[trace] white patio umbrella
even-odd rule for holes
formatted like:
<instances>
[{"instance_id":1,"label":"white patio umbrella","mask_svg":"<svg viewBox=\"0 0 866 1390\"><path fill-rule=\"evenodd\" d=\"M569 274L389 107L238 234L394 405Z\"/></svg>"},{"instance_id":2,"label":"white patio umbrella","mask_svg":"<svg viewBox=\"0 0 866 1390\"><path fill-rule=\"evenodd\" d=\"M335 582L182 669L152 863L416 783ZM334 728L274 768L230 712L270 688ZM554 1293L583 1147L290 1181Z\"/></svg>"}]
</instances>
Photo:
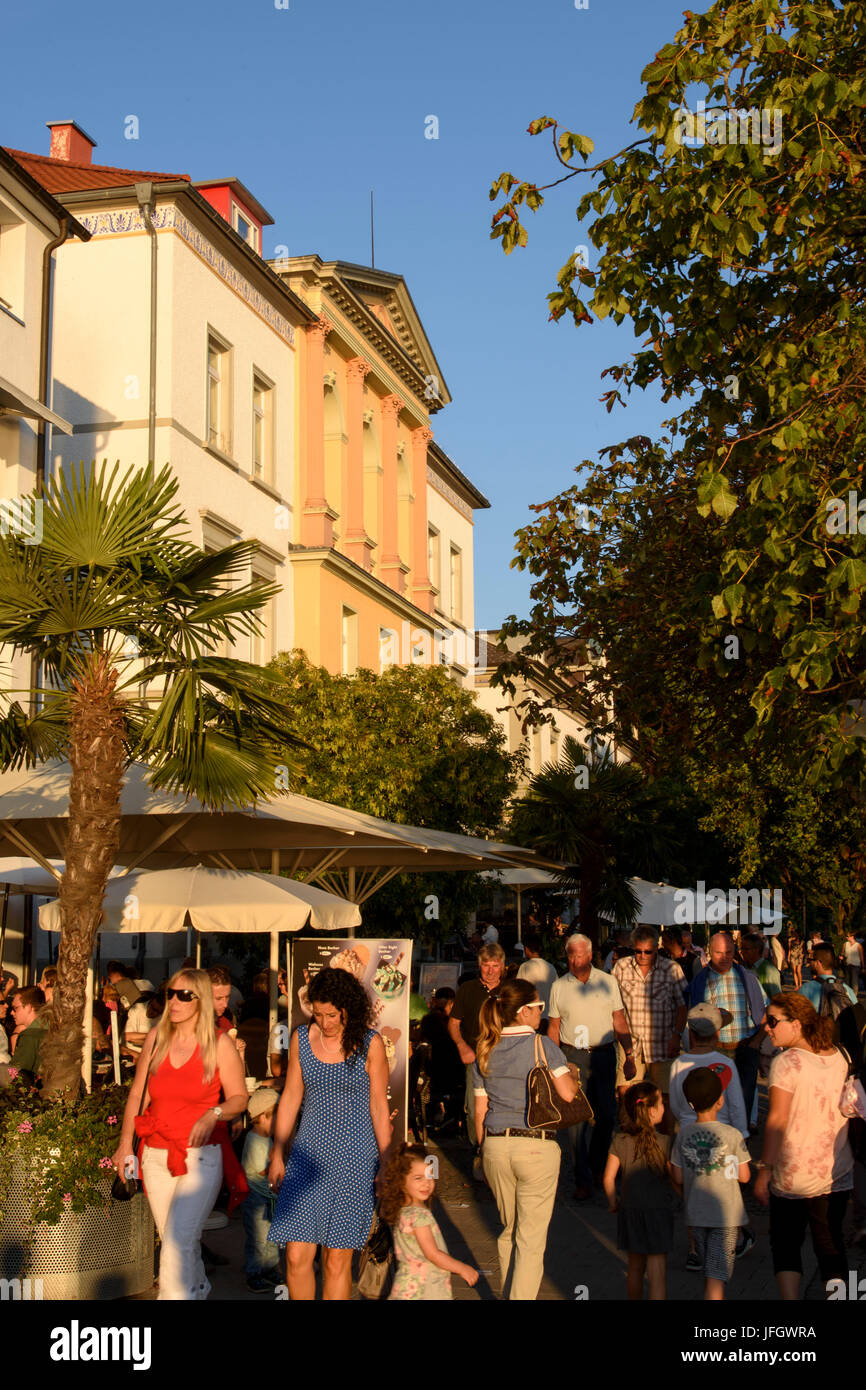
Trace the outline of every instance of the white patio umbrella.
<instances>
[{"instance_id":1,"label":"white patio umbrella","mask_svg":"<svg viewBox=\"0 0 866 1390\"><path fill-rule=\"evenodd\" d=\"M308 923L318 931L347 930L360 925L362 918L358 905L313 886L279 876L250 872L211 869L200 865L193 868L123 873L109 881L103 901L104 929L124 933L182 931L189 921L198 932L268 933L300 931ZM40 927L52 931L60 930L60 909L57 900L39 908Z\"/></svg>"},{"instance_id":2,"label":"white patio umbrella","mask_svg":"<svg viewBox=\"0 0 866 1390\"><path fill-rule=\"evenodd\" d=\"M103 900L104 928L122 934L180 932L189 924L199 932L266 933L271 939L270 960L274 972L278 958L278 932L296 932L309 923L317 931L351 930L363 920L357 904L307 884L279 876L231 870L214 870L199 865L185 869L120 872L109 881ZM45 931L60 931L60 904L55 900L39 908L39 926ZM92 1036L89 1026L85 1032L85 1069L89 1076L89 1058ZM269 1012L269 1032L276 1023L276 1003L272 1000ZM88 1012L92 1009L92 989L89 993ZM200 962L200 938L195 955Z\"/></svg>"}]
</instances>

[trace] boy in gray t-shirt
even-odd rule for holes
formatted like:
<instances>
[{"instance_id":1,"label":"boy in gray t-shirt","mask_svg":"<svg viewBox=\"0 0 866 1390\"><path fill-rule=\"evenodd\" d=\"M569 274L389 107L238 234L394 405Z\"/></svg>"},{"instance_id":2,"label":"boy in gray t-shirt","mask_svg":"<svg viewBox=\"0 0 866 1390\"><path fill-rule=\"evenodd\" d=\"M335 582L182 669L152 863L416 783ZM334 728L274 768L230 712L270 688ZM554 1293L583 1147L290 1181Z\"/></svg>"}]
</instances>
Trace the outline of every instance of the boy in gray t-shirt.
<instances>
[{"instance_id":1,"label":"boy in gray t-shirt","mask_svg":"<svg viewBox=\"0 0 866 1390\"><path fill-rule=\"evenodd\" d=\"M723 1103L723 1088L719 1076L708 1067L698 1067L689 1072L683 1082L683 1094L696 1114L696 1123L682 1128L677 1135L671 1155L672 1177L680 1195L684 1195L687 1221L693 1232L696 1252L701 1260L705 1281L705 1299L720 1300L724 1298L724 1287L733 1272L738 1231L747 1219L739 1184L750 1181L749 1155L740 1131L715 1119Z\"/></svg>"}]
</instances>

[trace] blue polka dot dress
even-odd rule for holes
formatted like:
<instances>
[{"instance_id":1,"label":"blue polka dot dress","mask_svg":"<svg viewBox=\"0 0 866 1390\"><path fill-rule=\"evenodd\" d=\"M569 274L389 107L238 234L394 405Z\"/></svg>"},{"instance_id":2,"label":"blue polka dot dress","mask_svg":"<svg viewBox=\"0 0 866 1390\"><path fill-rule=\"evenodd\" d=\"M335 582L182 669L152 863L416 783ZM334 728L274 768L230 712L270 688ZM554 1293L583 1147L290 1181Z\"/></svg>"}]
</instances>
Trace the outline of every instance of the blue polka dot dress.
<instances>
[{"instance_id":1,"label":"blue polka dot dress","mask_svg":"<svg viewBox=\"0 0 866 1390\"><path fill-rule=\"evenodd\" d=\"M360 1052L349 1062L320 1062L310 1047L308 1026L298 1028L300 1064L305 1087L301 1123L291 1149L268 1237L273 1243L309 1242L333 1249L362 1249L369 1236L375 1204L374 1182L380 1157L370 1114L370 1082L365 1066L373 1031L368 1029Z\"/></svg>"}]
</instances>

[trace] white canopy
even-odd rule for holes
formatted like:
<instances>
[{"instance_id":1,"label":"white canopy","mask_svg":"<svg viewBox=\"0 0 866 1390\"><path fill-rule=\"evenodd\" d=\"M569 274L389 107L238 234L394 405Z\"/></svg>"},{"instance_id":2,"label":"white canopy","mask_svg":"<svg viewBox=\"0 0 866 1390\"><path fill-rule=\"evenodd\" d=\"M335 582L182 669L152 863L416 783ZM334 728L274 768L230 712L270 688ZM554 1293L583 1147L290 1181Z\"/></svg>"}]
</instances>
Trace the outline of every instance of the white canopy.
<instances>
[{"instance_id":1,"label":"white canopy","mask_svg":"<svg viewBox=\"0 0 866 1390\"><path fill-rule=\"evenodd\" d=\"M308 923L318 931L340 931L359 926L362 919L358 905L307 884L277 876L196 866L190 869L155 871L135 871L110 880L104 897L105 929L127 934L143 932L177 932L184 929L188 919L198 932L274 933L299 931ZM39 908L39 925L45 930L60 931L60 906L56 900Z\"/></svg>"}]
</instances>

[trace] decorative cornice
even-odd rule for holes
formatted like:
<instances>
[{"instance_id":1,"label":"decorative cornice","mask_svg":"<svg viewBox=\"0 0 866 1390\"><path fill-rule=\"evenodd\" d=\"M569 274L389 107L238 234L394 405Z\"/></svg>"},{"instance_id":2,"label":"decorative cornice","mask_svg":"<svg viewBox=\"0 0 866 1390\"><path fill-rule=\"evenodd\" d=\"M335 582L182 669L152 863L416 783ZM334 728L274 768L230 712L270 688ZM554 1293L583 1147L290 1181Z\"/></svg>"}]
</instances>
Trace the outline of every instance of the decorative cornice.
<instances>
[{"instance_id":1,"label":"decorative cornice","mask_svg":"<svg viewBox=\"0 0 866 1390\"><path fill-rule=\"evenodd\" d=\"M157 231L172 231L181 237L202 260L282 338L290 345L294 345L294 327L237 269L184 215L175 205L157 205L153 215L153 223ZM140 209L122 211L106 211L81 216L78 220L95 237L124 234L136 231L146 235L146 227Z\"/></svg>"},{"instance_id":2,"label":"decorative cornice","mask_svg":"<svg viewBox=\"0 0 866 1390\"><path fill-rule=\"evenodd\" d=\"M288 558L293 565L298 563L317 564L340 576L382 602L384 606L410 620L417 627L442 632L446 638L452 635L451 619L447 619L444 625L435 622L434 616L423 610L381 580L362 568L358 563L332 548L299 546L291 543L288 548ZM408 569L401 565L404 572L408 573Z\"/></svg>"},{"instance_id":3,"label":"decorative cornice","mask_svg":"<svg viewBox=\"0 0 866 1390\"><path fill-rule=\"evenodd\" d=\"M428 463L427 468L427 482L438 492L462 515L471 522L473 518L471 507L459 496L455 490L448 486Z\"/></svg>"},{"instance_id":4,"label":"decorative cornice","mask_svg":"<svg viewBox=\"0 0 866 1390\"><path fill-rule=\"evenodd\" d=\"M427 426L422 426L412 431L411 436L413 448L423 448L425 451L429 444L433 439L433 431Z\"/></svg>"},{"instance_id":5,"label":"decorative cornice","mask_svg":"<svg viewBox=\"0 0 866 1390\"><path fill-rule=\"evenodd\" d=\"M395 394L389 394L381 399L380 404L383 415L385 418L392 416L395 424L401 410L404 409L404 403L401 397Z\"/></svg>"},{"instance_id":6,"label":"decorative cornice","mask_svg":"<svg viewBox=\"0 0 866 1390\"><path fill-rule=\"evenodd\" d=\"M326 336L333 330L333 325L324 316L320 316L316 323L308 326L307 333L312 337L319 337L323 346Z\"/></svg>"},{"instance_id":7,"label":"decorative cornice","mask_svg":"<svg viewBox=\"0 0 866 1390\"><path fill-rule=\"evenodd\" d=\"M360 379L363 383L365 377L372 371L372 365L362 357L355 357L348 360L346 364L346 371L347 377L350 382L356 379Z\"/></svg>"}]
</instances>

